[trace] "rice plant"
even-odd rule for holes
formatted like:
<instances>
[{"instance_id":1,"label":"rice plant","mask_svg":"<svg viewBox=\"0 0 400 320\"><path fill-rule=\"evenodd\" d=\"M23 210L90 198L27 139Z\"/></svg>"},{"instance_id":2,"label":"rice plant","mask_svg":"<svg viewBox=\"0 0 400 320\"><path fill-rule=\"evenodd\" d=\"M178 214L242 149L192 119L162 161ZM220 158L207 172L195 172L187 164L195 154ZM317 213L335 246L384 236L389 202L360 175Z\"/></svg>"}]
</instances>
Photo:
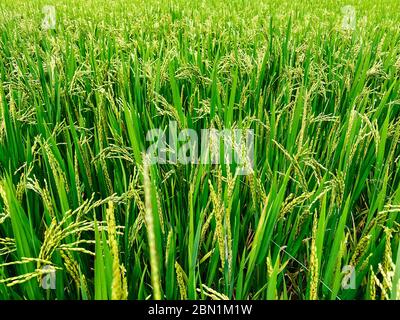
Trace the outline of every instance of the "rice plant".
<instances>
[{"instance_id":1,"label":"rice plant","mask_svg":"<svg viewBox=\"0 0 400 320\"><path fill-rule=\"evenodd\" d=\"M228 3L221 0L167 1L45 0L32 1L2 0L0 10L0 299L263 299L400 299L400 2L391 0L305 1L275 0L233 0ZM251 129L254 133L254 166L249 174L239 176L233 165L224 163L151 163L146 155L148 131L155 129L168 130L172 122L179 129Z\"/></svg>"}]
</instances>

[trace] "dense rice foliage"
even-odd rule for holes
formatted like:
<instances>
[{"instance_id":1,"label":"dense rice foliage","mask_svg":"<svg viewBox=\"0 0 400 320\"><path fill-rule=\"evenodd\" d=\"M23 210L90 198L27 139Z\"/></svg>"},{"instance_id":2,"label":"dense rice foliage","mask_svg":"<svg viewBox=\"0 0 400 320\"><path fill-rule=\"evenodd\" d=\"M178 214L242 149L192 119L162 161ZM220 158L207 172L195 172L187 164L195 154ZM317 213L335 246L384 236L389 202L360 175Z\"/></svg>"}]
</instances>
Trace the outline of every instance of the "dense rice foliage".
<instances>
[{"instance_id":1,"label":"dense rice foliage","mask_svg":"<svg viewBox=\"0 0 400 320\"><path fill-rule=\"evenodd\" d=\"M400 248L399 244L400 180L400 1L293 1L289 0L231 1L227 4L220 0L186 1L71 0L47 1L1 0L0 11L0 299L400 299ZM256 132L254 174L236 177L231 166L165 164L146 166L141 155L147 149L146 134L152 128L167 129L169 121L177 121L179 128L251 128ZM56 5L57 25L55 30L41 30L42 5ZM356 30L342 30L342 5L354 5L357 16ZM342 287L343 271L355 269L355 287ZM56 289L43 289L40 282L56 269Z\"/></svg>"}]
</instances>

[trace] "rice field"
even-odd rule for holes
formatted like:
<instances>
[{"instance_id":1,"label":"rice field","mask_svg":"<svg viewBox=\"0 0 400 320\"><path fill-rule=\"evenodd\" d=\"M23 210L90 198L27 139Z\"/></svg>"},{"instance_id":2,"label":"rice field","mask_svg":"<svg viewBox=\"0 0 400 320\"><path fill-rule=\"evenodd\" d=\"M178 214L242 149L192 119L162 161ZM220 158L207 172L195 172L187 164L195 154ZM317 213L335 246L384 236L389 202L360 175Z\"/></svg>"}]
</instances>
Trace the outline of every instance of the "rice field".
<instances>
[{"instance_id":1,"label":"rice field","mask_svg":"<svg viewBox=\"0 0 400 320\"><path fill-rule=\"evenodd\" d=\"M37 1L1 0L0 13L0 300L182 299L295 300L400 299L400 1L391 0L302 1L280 0L231 0L156 1L56 0ZM252 130L254 134L253 170L240 176L231 163L150 163L146 156L148 131L155 129L166 131L173 122L179 131L188 127L198 133L207 128ZM44 20L50 11L44 6L53 6L56 19Z\"/></svg>"}]
</instances>

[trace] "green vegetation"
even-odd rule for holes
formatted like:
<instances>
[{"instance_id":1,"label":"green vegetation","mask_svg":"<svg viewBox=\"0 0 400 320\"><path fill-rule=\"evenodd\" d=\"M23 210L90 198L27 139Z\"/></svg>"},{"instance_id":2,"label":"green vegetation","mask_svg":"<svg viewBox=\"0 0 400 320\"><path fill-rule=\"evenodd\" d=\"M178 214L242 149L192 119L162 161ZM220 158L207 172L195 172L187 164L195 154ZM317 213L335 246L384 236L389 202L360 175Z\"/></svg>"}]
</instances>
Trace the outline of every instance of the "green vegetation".
<instances>
[{"instance_id":1,"label":"green vegetation","mask_svg":"<svg viewBox=\"0 0 400 320\"><path fill-rule=\"evenodd\" d=\"M165 1L91 0L33 1L1 0L0 9L0 299L383 299L400 299L400 99L400 1L340 1L242 0ZM254 174L237 176L229 165L146 164L142 155L147 148L146 133L153 128L167 129L169 121L176 121L180 129L251 128L256 133ZM42 6L55 5L57 14L56 30L42 30ZM341 6L352 5L356 10L356 30L343 30ZM52 272L56 274L55 289L42 289Z\"/></svg>"}]
</instances>

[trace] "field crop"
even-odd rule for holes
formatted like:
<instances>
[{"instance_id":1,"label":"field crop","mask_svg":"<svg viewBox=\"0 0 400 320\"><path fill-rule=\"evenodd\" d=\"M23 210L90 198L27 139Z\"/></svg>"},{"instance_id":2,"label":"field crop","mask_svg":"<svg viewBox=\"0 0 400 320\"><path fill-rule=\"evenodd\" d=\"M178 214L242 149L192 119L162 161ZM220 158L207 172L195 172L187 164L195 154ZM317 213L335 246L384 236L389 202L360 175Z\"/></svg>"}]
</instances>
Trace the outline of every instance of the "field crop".
<instances>
[{"instance_id":1,"label":"field crop","mask_svg":"<svg viewBox=\"0 0 400 320\"><path fill-rule=\"evenodd\" d=\"M2 0L0 4L0 299L400 299L400 0L301 1L281 0L250 1L194 0L154 1L56 0L36 1ZM147 133L153 129L169 130L172 122L178 130L227 129L254 130L253 170L239 176L233 163L149 163ZM43 6L54 6L57 20L44 22Z\"/></svg>"}]
</instances>

